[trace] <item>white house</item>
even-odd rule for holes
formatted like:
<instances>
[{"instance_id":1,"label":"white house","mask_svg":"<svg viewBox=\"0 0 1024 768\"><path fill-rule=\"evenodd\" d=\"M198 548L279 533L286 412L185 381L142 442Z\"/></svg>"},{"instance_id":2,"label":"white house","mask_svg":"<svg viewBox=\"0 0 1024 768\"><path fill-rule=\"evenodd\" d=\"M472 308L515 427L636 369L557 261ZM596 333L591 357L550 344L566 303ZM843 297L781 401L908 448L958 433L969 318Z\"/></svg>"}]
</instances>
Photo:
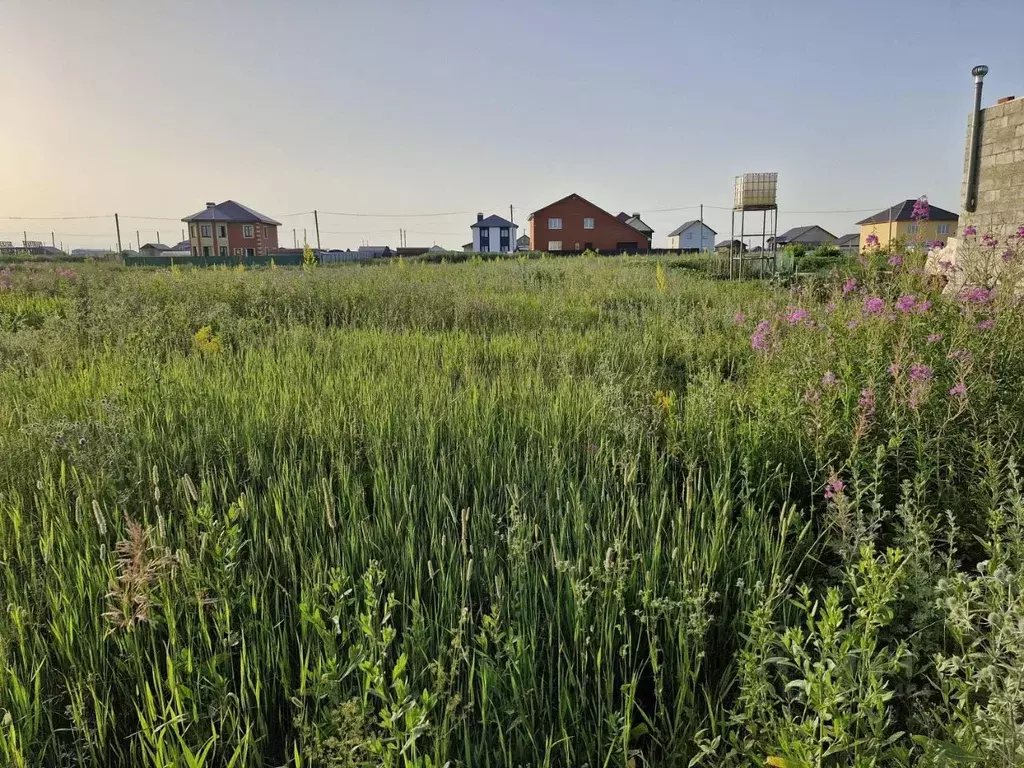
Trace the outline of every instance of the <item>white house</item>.
<instances>
[{"instance_id":1,"label":"white house","mask_svg":"<svg viewBox=\"0 0 1024 768\"><path fill-rule=\"evenodd\" d=\"M670 249L689 251L709 251L715 249L715 239L717 232L699 220L692 220L686 222L668 234Z\"/></svg>"},{"instance_id":2,"label":"white house","mask_svg":"<svg viewBox=\"0 0 1024 768\"><path fill-rule=\"evenodd\" d=\"M472 251L477 253L500 252L510 252L515 250L517 225L497 215L492 215L485 218L482 213L477 213L477 220L471 227L473 239Z\"/></svg>"}]
</instances>

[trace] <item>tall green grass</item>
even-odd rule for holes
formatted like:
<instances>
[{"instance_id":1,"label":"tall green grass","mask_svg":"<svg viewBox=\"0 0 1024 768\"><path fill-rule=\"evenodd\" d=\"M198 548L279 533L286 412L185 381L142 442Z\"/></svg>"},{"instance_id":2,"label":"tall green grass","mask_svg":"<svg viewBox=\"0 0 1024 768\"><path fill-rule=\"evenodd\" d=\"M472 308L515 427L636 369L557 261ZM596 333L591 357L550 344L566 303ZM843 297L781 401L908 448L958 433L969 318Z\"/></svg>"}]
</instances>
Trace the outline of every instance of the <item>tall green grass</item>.
<instances>
[{"instance_id":1,"label":"tall green grass","mask_svg":"<svg viewBox=\"0 0 1024 768\"><path fill-rule=\"evenodd\" d=\"M14 270L0 307L30 307L38 319L0 330L0 382L8 405L0 426L0 760L9 765L207 766L627 766L766 760L800 739L802 720L752 689L773 687L771 639L815 613L811 603L787 603L799 582L844 594L899 560L871 554L907 538L906 514L885 516L916 482L918 503L971 531L972 493L957 485L968 477L1002 477L1020 425L1019 400L1002 389L1024 358L1016 338L965 337L981 357L973 424L895 400L866 435L857 434L856 399L866 381L881 381L894 349L916 348L927 328L892 322L845 329L860 310L852 298L832 313L828 284L805 291L701 279L670 261L590 258L297 270L139 272L97 264L59 275L41 268ZM887 648L918 630L910 626L886 636L874 621L847 630L887 676ZM847 479L848 508L821 499L822 484L835 473ZM769 353L750 348L753 321L775 318ZM951 307L930 323L968 334L971 324ZM918 717L883 706L874 733ZM796 302L815 314L815 330L786 322ZM821 389L823 366L842 372L843 390ZM752 734L743 712L776 724L770 735ZM857 509L876 511L877 520L841 526ZM878 590L876 607L897 598Z\"/></svg>"}]
</instances>

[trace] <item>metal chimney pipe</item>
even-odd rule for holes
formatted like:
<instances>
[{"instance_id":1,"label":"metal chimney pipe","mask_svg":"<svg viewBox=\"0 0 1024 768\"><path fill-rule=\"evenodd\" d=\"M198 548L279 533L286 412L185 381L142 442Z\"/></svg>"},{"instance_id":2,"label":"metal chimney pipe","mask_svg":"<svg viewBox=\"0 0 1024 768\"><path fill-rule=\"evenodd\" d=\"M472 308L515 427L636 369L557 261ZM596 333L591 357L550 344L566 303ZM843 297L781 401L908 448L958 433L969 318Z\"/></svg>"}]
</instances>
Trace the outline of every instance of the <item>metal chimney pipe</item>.
<instances>
[{"instance_id":1,"label":"metal chimney pipe","mask_svg":"<svg viewBox=\"0 0 1024 768\"><path fill-rule=\"evenodd\" d=\"M975 78L975 102L973 115L971 144L968 167L968 182L965 206L967 212L975 212L977 207L978 187L978 173L981 133L981 107L983 84L983 79L988 72L988 66L980 65L972 68L972 74Z\"/></svg>"}]
</instances>

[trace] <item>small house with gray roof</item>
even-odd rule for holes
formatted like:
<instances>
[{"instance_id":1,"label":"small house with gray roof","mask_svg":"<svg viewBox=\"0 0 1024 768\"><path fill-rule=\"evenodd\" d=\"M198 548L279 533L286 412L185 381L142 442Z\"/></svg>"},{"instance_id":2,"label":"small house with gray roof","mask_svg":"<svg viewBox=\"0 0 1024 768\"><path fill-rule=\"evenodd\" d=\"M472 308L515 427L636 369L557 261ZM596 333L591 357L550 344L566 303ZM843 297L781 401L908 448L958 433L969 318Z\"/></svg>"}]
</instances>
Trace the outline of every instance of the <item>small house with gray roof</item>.
<instances>
[{"instance_id":1,"label":"small house with gray roof","mask_svg":"<svg viewBox=\"0 0 1024 768\"><path fill-rule=\"evenodd\" d=\"M471 226L473 240L472 251L477 253L500 252L512 252L515 248L517 239L516 232L518 225L498 215L485 216L478 212L476 221Z\"/></svg>"},{"instance_id":2,"label":"small house with gray roof","mask_svg":"<svg viewBox=\"0 0 1024 768\"><path fill-rule=\"evenodd\" d=\"M685 222L668 234L669 248L686 252L714 251L717 232L698 219Z\"/></svg>"},{"instance_id":3,"label":"small house with gray roof","mask_svg":"<svg viewBox=\"0 0 1024 768\"><path fill-rule=\"evenodd\" d=\"M814 249L824 245L835 244L837 237L818 225L809 225L789 229L774 240L779 248L791 245L801 245L809 249Z\"/></svg>"}]
</instances>

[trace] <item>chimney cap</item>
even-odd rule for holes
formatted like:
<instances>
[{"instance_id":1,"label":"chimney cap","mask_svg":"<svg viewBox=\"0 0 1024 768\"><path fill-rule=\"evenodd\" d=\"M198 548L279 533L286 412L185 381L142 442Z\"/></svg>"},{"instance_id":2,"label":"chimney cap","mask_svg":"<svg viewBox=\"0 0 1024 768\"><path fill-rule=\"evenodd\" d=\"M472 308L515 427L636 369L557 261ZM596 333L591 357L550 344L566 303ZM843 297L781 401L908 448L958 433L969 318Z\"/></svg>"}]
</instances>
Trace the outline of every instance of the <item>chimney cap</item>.
<instances>
[{"instance_id":1,"label":"chimney cap","mask_svg":"<svg viewBox=\"0 0 1024 768\"><path fill-rule=\"evenodd\" d=\"M206 202L206 208L209 209L216 207L216 203L212 202Z\"/></svg>"},{"instance_id":2,"label":"chimney cap","mask_svg":"<svg viewBox=\"0 0 1024 768\"><path fill-rule=\"evenodd\" d=\"M477 215L477 220L478 222L483 220L484 216L482 212L478 212Z\"/></svg>"},{"instance_id":3,"label":"chimney cap","mask_svg":"<svg viewBox=\"0 0 1024 768\"><path fill-rule=\"evenodd\" d=\"M977 65L972 70L972 75L978 78L982 78L989 73L989 67L986 65Z\"/></svg>"},{"instance_id":4,"label":"chimney cap","mask_svg":"<svg viewBox=\"0 0 1024 768\"><path fill-rule=\"evenodd\" d=\"M640 218L640 213L634 213L631 215L635 218Z\"/></svg>"}]
</instances>

